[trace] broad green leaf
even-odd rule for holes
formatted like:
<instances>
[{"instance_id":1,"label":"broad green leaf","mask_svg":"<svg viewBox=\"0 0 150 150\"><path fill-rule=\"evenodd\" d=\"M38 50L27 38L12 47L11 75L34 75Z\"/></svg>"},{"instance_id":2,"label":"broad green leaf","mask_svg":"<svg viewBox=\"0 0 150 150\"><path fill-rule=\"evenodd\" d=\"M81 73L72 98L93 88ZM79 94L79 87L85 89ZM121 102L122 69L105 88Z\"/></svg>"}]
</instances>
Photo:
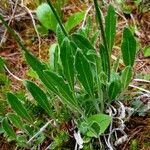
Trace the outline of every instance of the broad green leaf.
<instances>
[{"instance_id":1,"label":"broad green leaf","mask_svg":"<svg viewBox=\"0 0 150 150\"><path fill-rule=\"evenodd\" d=\"M51 90L55 93L62 99L59 99L63 102L61 103L67 104L69 108L73 108L77 110L78 108L77 102L75 98L74 97L73 90L72 92L68 84L64 81L62 77L53 72L48 71L44 71L44 74L48 81L57 89L57 93L54 91L52 90L54 89L49 89Z\"/></svg>"},{"instance_id":2,"label":"broad green leaf","mask_svg":"<svg viewBox=\"0 0 150 150\"><path fill-rule=\"evenodd\" d=\"M68 20L65 24L65 27L68 32L69 32L75 27L83 20L85 15L85 11L81 12L74 13L72 16L70 16Z\"/></svg>"},{"instance_id":3,"label":"broad green leaf","mask_svg":"<svg viewBox=\"0 0 150 150\"><path fill-rule=\"evenodd\" d=\"M144 50L144 57L150 57L150 45L149 45L145 47Z\"/></svg>"},{"instance_id":4,"label":"broad green leaf","mask_svg":"<svg viewBox=\"0 0 150 150\"><path fill-rule=\"evenodd\" d=\"M81 49L84 54L86 54L88 50L94 50L95 51L94 47L92 45L89 41L88 39L83 36L79 34L74 34L71 36L73 41L77 46L78 47Z\"/></svg>"},{"instance_id":5,"label":"broad green leaf","mask_svg":"<svg viewBox=\"0 0 150 150\"><path fill-rule=\"evenodd\" d=\"M109 86L108 93L110 100L114 100L118 95L121 91L121 84L120 80L115 80L111 82Z\"/></svg>"},{"instance_id":6,"label":"broad green leaf","mask_svg":"<svg viewBox=\"0 0 150 150\"><path fill-rule=\"evenodd\" d=\"M56 33L57 39L59 46L61 46L62 42L65 37L65 36L60 26L58 25L56 29Z\"/></svg>"},{"instance_id":7,"label":"broad green leaf","mask_svg":"<svg viewBox=\"0 0 150 150\"><path fill-rule=\"evenodd\" d=\"M92 20L90 16L87 18L87 19L85 27L85 32L87 36L89 36L92 29Z\"/></svg>"},{"instance_id":8,"label":"broad green leaf","mask_svg":"<svg viewBox=\"0 0 150 150\"><path fill-rule=\"evenodd\" d=\"M9 120L15 127L19 129L23 129L23 123L19 117L20 116L15 115L17 114L12 113L8 113L7 116Z\"/></svg>"},{"instance_id":9,"label":"broad green leaf","mask_svg":"<svg viewBox=\"0 0 150 150\"><path fill-rule=\"evenodd\" d=\"M36 14L38 19L45 28L51 30L55 32L56 30L57 25L57 21L49 5L45 3L44 3L39 6L38 7L36 11Z\"/></svg>"},{"instance_id":10,"label":"broad green leaf","mask_svg":"<svg viewBox=\"0 0 150 150\"><path fill-rule=\"evenodd\" d=\"M121 49L123 57L124 64L127 66L133 66L134 64L136 52L136 41L130 30L131 29L129 29L125 27L123 33L123 40L121 45Z\"/></svg>"},{"instance_id":11,"label":"broad green leaf","mask_svg":"<svg viewBox=\"0 0 150 150\"><path fill-rule=\"evenodd\" d=\"M86 132L87 136L92 137L96 137L96 138L103 134L110 124L112 120L113 119L109 116L104 114L95 114L97 115L92 115L92 116L86 119L86 122L82 122L80 126L81 133L83 130L83 134L85 134Z\"/></svg>"},{"instance_id":12,"label":"broad green leaf","mask_svg":"<svg viewBox=\"0 0 150 150\"><path fill-rule=\"evenodd\" d=\"M50 66L51 70L57 72L62 73L62 69L60 57L60 49L58 44L57 43L53 43L55 44L52 44L50 49L49 52L49 56Z\"/></svg>"},{"instance_id":13,"label":"broad green leaf","mask_svg":"<svg viewBox=\"0 0 150 150\"><path fill-rule=\"evenodd\" d=\"M87 59L79 49L78 51L75 58L75 67L77 72L77 76L79 80L85 89L88 93L89 95L93 97L94 93L94 91L93 86L94 88L93 78L92 69L88 60Z\"/></svg>"},{"instance_id":14,"label":"broad green leaf","mask_svg":"<svg viewBox=\"0 0 150 150\"><path fill-rule=\"evenodd\" d=\"M62 67L60 57L60 51L59 46L57 46L54 54L54 71L59 73L62 74Z\"/></svg>"},{"instance_id":15,"label":"broad green leaf","mask_svg":"<svg viewBox=\"0 0 150 150\"><path fill-rule=\"evenodd\" d=\"M116 31L116 18L115 11L112 5L110 4L108 8L107 15L105 19L105 31L107 43L108 45L109 55L111 55L112 50L114 42Z\"/></svg>"},{"instance_id":16,"label":"broad green leaf","mask_svg":"<svg viewBox=\"0 0 150 150\"><path fill-rule=\"evenodd\" d=\"M50 115L52 114L51 109L51 107L48 100L46 95L43 90L39 88L36 84L30 81L25 81L25 84L28 90L29 90L33 97L45 111Z\"/></svg>"},{"instance_id":17,"label":"broad green leaf","mask_svg":"<svg viewBox=\"0 0 150 150\"><path fill-rule=\"evenodd\" d=\"M93 122L90 126L91 130L90 129L88 133L87 131L87 136L92 137L96 137L97 138L100 134L99 135L100 131L100 127L98 123L97 122Z\"/></svg>"},{"instance_id":18,"label":"broad green leaf","mask_svg":"<svg viewBox=\"0 0 150 150\"><path fill-rule=\"evenodd\" d=\"M47 68L45 66L42 62L38 61L40 60L38 59L33 55L29 52L27 51L25 51L25 56L27 63L31 66L33 70L37 72L38 75L40 73Z\"/></svg>"},{"instance_id":19,"label":"broad green leaf","mask_svg":"<svg viewBox=\"0 0 150 150\"><path fill-rule=\"evenodd\" d=\"M25 53L25 57L27 62L38 75L40 79L49 89L54 88L52 89L56 91L55 87L52 87L54 86L50 83L49 82L45 76L44 75L43 70L46 70L46 66L41 62L37 58L27 51Z\"/></svg>"},{"instance_id":20,"label":"broad green leaf","mask_svg":"<svg viewBox=\"0 0 150 150\"><path fill-rule=\"evenodd\" d=\"M18 99L16 96L11 93L8 93L7 96L8 103L9 103L11 107L19 116L28 121L32 123L32 119L30 115L28 113L26 109L23 105Z\"/></svg>"},{"instance_id":21,"label":"broad green leaf","mask_svg":"<svg viewBox=\"0 0 150 150\"><path fill-rule=\"evenodd\" d=\"M104 74L105 73L108 77L109 71L110 73L109 67L110 69L109 65L107 61L107 56L105 48L101 43L100 46L100 51L99 51L101 58L101 62Z\"/></svg>"},{"instance_id":22,"label":"broad green leaf","mask_svg":"<svg viewBox=\"0 0 150 150\"><path fill-rule=\"evenodd\" d=\"M75 43L76 47L77 47L82 50L82 52L86 57L86 58L92 62L94 62L95 58L95 57L97 54L96 55L96 50L95 49L87 38L79 34L73 34L71 37L73 42ZM90 54L89 52L90 50Z\"/></svg>"},{"instance_id":23,"label":"broad green leaf","mask_svg":"<svg viewBox=\"0 0 150 150\"><path fill-rule=\"evenodd\" d=\"M7 118L4 118L2 121L2 127L9 137L13 137L11 138L16 139L16 135L13 129L9 124Z\"/></svg>"},{"instance_id":24,"label":"broad green leaf","mask_svg":"<svg viewBox=\"0 0 150 150\"><path fill-rule=\"evenodd\" d=\"M72 51L73 56L75 56L77 51L77 47L78 48L76 44L72 41L70 40L71 51Z\"/></svg>"},{"instance_id":25,"label":"broad green leaf","mask_svg":"<svg viewBox=\"0 0 150 150\"><path fill-rule=\"evenodd\" d=\"M43 73L39 75L40 80L43 82L48 89L49 90L51 90L56 93L58 92L56 87L54 86L53 85L50 81L49 83L49 81L43 72L41 72Z\"/></svg>"},{"instance_id":26,"label":"broad green leaf","mask_svg":"<svg viewBox=\"0 0 150 150\"><path fill-rule=\"evenodd\" d=\"M123 71L121 75L121 79L122 85L123 90L126 89L130 82L132 78L132 67L131 66L127 66Z\"/></svg>"},{"instance_id":27,"label":"broad green leaf","mask_svg":"<svg viewBox=\"0 0 150 150\"><path fill-rule=\"evenodd\" d=\"M49 57L50 67L53 71L54 70L55 62L55 55L54 57L55 53L55 52L57 48L58 44L57 43L53 43L55 44L52 44L49 50Z\"/></svg>"},{"instance_id":28,"label":"broad green leaf","mask_svg":"<svg viewBox=\"0 0 150 150\"><path fill-rule=\"evenodd\" d=\"M74 58L72 54L72 48L70 44L70 42L68 38L65 38L60 48L61 49L60 52L60 56L63 67L63 71L66 78L72 90L74 89Z\"/></svg>"}]
</instances>

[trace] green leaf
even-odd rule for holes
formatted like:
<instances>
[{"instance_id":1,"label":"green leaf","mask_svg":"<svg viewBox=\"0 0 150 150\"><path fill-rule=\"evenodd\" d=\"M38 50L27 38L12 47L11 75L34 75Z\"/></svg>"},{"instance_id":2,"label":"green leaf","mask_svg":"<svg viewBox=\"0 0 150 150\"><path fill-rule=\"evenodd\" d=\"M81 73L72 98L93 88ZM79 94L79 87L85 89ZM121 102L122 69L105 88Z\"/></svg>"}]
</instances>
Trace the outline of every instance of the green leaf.
<instances>
[{"instance_id":1,"label":"green leaf","mask_svg":"<svg viewBox=\"0 0 150 150\"><path fill-rule=\"evenodd\" d=\"M105 53L107 53L104 46L101 44L100 45L100 51L99 51L101 58L101 62L103 70L104 73L108 76L110 72L109 67L109 65L107 59L107 54Z\"/></svg>"},{"instance_id":2,"label":"green leaf","mask_svg":"<svg viewBox=\"0 0 150 150\"><path fill-rule=\"evenodd\" d=\"M88 16L85 27L84 26L85 30L86 36L89 36L92 29L92 20L90 16Z\"/></svg>"},{"instance_id":3,"label":"green leaf","mask_svg":"<svg viewBox=\"0 0 150 150\"><path fill-rule=\"evenodd\" d=\"M48 80L44 73L40 74L39 76L41 80L45 85L48 89L49 91L51 89L53 92L57 93L58 92L56 87L54 86L53 85L50 81L49 83L49 78Z\"/></svg>"},{"instance_id":4,"label":"green leaf","mask_svg":"<svg viewBox=\"0 0 150 150\"><path fill-rule=\"evenodd\" d=\"M87 59L80 50L78 50L76 55L75 62L75 66L77 73L78 78L79 80L82 84L85 89L92 98L94 94L94 91L93 86L94 88L93 78L92 69L88 60Z\"/></svg>"},{"instance_id":5,"label":"green leaf","mask_svg":"<svg viewBox=\"0 0 150 150\"><path fill-rule=\"evenodd\" d=\"M149 57L150 55L150 45L149 45L145 47L144 50L144 57Z\"/></svg>"},{"instance_id":6,"label":"green leaf","mask_svg":"<svg viewBox=\"0 0 150 150\"><path fill-rule=\"evenodd\" d=\"M78 34L74 33L76 34L74 34L71 36L72 40L76 46L77 48L81 49L82 53L86 56L86 58L92 62L94 62L95 58L95 55L97 55L96 52L95 48L94 48L88 39L82 35ZM89 52L90 50L90 54Z\"/></svg>"},{"instance_id":7,"label":"green leaf","mask_svg":"<svg viewBox=\"0 0 150 150\"><path fill-rule=\"evenodd\" d=\"M112 120L113 119L109 116L104 114L95 114L97 115L92 115L92 116L86 119L86 122L82 122L80 126L81 133L82 131L86 132L87 136L92 137L96 137L96 138L103 134L110 124Z\"/></svg>"},{"instance_id":8,"label":"green leaf","mask_svg":"<svg viewBox=\"0 0 150 150\"><path fill-rule=\"evenodd\" d=\"M40 59L38 59L33 55L29 52L27 51L25 51L25 56L27 63L31 66L33 70L37 72L38 76L41 72L42 74L42 71L46 69L45 65L41 62L38 60Z\"/></svg>"},{"instance_id":9,"label":"green leaf","mask_svg":"<svg viewBox=\"0 0 150 150\"><path fill-rule=\"evenodd\" d=\"M4 118L2 121L2 127L9 137L13 137L11 138L16 139L16 135L13 129L9 124L7 118Z\"/></svg>"},{"instance_id":10,"label":"green leaf","mask_svg":"<svg viewBox=\"0 0 150 150\"><path fill-rule=\"evenodd\" d=\"M55 44L52 44L50 50L49 51L49 55L50 67L52 71L59 72L59 73L62 72L62 67L60 59L60 49L58 44L57 43L53 43Z\"/></svg>"},{"instance_id":11,"label":"green leaf","mask_svg":"<svg viewBox=\"0 0 150 150\"><path fill-rule=\"evenodd\" d=\"M46 95L43 90L39 88L36 84L30 81L25 81L25 84L28 90L29 90L33 97L45 111L50 115L52 114L51 109L51 107L48 100Z\"/></svg>"},{"instance_id":12,"label":"green leaf","mask_svg":"<svg viewBox=\"0 0 150 150\"><path fill-rule=\"evenodd\" d=\"M57 21L49 5L45 3L44 3L39 6L38 7L36 11L36 14L38 19L45 28L51 30L55 32L56 30L57 25Z\"/></svg>"},{"instance_id":13,"label":"green leaf","mask_svg":"<svg viewBox=\"0 0 150 150\"><path fill-rule=\"evenodd\" d=\"M8 113L7 116L10 121L15 127L19 129L23 129L23 123L19 117L20 116L15 115L17 114L12 113Z\"/></svg>"},{"instance_id":14,"label":"green leaf","mask_svg":"<svg viewBox=\"0 0 150 150\"><path fill-rule=\"evenodd\" d=\"M116 18L115 11L112 5L110 4L108 8L107 15L105 19L105 31L107 43L108 45L109 55L111 55L112 50L114 42L116 31Z\"/></svg>"},{"instance_id":15,"label":"green leaf","mask_svg":"<svg viewBox=\"0 0 150 150\"><path fill-rule=\"evenodd\" d=\"M108 127L111 122L112 118L110 116L103 114L97 114L95 115L94 115L88 118L88 121L91 125L95 122L99 125L100 129L99 133L96 134L99 135L103 134Z\"/></svg>"},{"instance_id":16,"label":"green leaf","mask_svg":"<svg viewBox=\"0 0 150 150\"><path fill-rule=\"evenodd\" d=\"M57 46L54 54L54 71L59 73L62 74L62 66L60 58L60 51L59 46Z\"/></svg>"},{"instance_id":17,"label":"green leaf","mask_svg":"<svg viewBox=\"0 0 150 150\"><path fill-rule=\"evenodd\" d=\"M68 38L65 38L62 44L60 50L61 48L60 52L60 56L63 67L63 71L66 78L72 90L74 89L74 58L72 54L72 48L70 44L70 42Z\"/></svg>"},{"instance_id":18,"label":"green leaf","mask_svg":"<svg viewBox=\"0 0 150 150\"><path fill-rule=\"evenodd\" d=\"M77 46L78 47L81 49L84 54L86 54L88 50L94 50L95 51L94 47L92 45L89 41L88 39L83 36L79 34L74 34L70 37L72 37L72 39Z\"/></svg>"},{"instance_id":19,"label":"green leaf","mask_svg":"<svg viewBox=\"0 0 150 150\"><path fill-rule=\"evenodd\" d=\"M30 115L28 113L26 109L23 105L18 99L16 96L11 93L8 93L7 95L7 99L11 107L19 116L28 121L31 123L32 123L32 119Z\"/></svg>"},{"instance_id":20,"label":"green leaf","mask_svg":"<svg viewBox=\"0 0 150 150\"><path fill-rule=\"evenodd\" d=\"M83 20L85 15L85 11L81 12L77 12L73 14L73 15L69 17L68 21L65 23L65 27L68 32L69 32L75 27Z\"/></svg>"},{"instance_id":21,"label":"green leaf","mask_svg":"<svg viewBox=\"0 0 150 150\"><path fill-rule=\"evenodd\" d=\"M58 25L56 29L56 35L59 46L61 46L63 39L66 37L63 32L60 26Z\"/></svg>"},{"instance_id":22,"label":"green leaf","mask_svg":"<svg viewBox=\"0 0 150 150\"><path fill-rule=\"evenodd\" d=\"M54 86L50 83L49 82L47 79L44 75L43 70L46 70L46 66L41 62L38 60L40 59L38 59L33 55L27 51L25 53L25 57L27 62L38 75L41 81L49 88L53 88L53 90L57 91Z\"/></svg>"},{"instance_id":23,"label":"green leaf","mask_svg":"<svg viewBox=\"0 0 150 150\"><path fill-rule=\"evenodd\" d=\"M53 72L49 71L44 71L44 74L47 79L53 86L54 87L58 90L57 91L56 93L53 89L53 88L49 90L51 90L61 98L60 101L61 99L62 103L67 104L68 107L72 109L72 108L76 110L78 110L78 107L76 99L75 100L74 95L73 90L72 92L68 84L64 81L62 77Z\"/></svg>"},{"instance_id":24,"label":"green leaf","mask_svg":"<svg viewBox=\"0 0 150 150\"><path fill-rule=\"evenodd\" d=\"M123 90L126 89L130 82L132 78L132 67L131 66L127 66L123 71L121 75L122 88Z\"/></svg>"},{"instance_id":25,"label":"green leaf","mask_svg":"<svg viewBox=\"0 0 150 150\"><path fill-rule=\"evenodd\" d=\"M53 43L55 44L52 44L49 50L49 55L50 67L53 71L54 70L55 64L55 52L57 48L58 44L57 43Z\"/></svg>"},{"instance_id":26,"label":"green leaf","mask_svg":"<svg viewBox=\"0 0 150 150\"><path fill-rule=\"evenodd\" d=\"M119 96L118 95L121 91L121 84L120 80L115 80L111 82L109 86L108 93L110 100L113 100L117 97L115 96Z\"/></svg>"},{"instance_id":27,"label":"green leaf","mask_svg":"<svg viewBox=\"0 0 150 150\"><path fill-rule=\"evenodd\" d=\"M132 33L129 29L125 27L123 33L123 40L121 45L121 49L123 57L124 64L127 66L133 66L134 64L136 52L136 41L133 35L132 34Z\"/></svg>"}]
</instances>

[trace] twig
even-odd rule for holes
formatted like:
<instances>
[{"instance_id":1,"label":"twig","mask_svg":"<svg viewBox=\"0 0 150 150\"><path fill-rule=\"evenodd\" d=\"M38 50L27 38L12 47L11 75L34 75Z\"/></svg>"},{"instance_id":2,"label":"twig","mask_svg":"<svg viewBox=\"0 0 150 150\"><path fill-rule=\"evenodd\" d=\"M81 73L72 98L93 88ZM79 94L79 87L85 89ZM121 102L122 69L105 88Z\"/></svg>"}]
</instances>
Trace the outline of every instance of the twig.
<instances>
[{"instance_id":1,"label":"twig","mask_svg":"<svg viewBox=\"0 0 150 150\"><path fill-rule=\"evenodd\" d=\"M122 17L126 24L127 25L128 25L128 21L127 20L121 13L116 10L115 12L121 17Z\"/></svg>"},{"instance_id":2,"label":"twig","mask_svg":"<svg viewBox=\"0 0 150 150\"><path fill-rule=\"evenodd\" d=\"M145 66L146 64L146 62L144 62L141 66L136 69L139 70Z\"/></svg>"},{"instance_id":3,"label":"twig","mask_svg":"<svg viewBox=\"0 0 150 150\"><path fill-rule=\"evenodd\" d=\"M18 18L21 17L21 18L29 13L25 12L22 12L24 13L21 13L14 15L12 19ZM3 17L6 18L3 20L8 21L9 21L11 17L7 16ZM35 14L35 11L31 11L31 10L29 11L33 14L31 15ZM1 20L0 23L2 23Z\"/></svg>"},{"instance_id":4,"label":"twig","mask_svg":"<svg viewBox=\"0 0 150 150\"><path fill-rule=\"evenodd\" d=\"M8 69L6 65L4 65L4 67L9 74L14 78L17 80L22 82L23 80L20 78L16 76Z\"/></svg>"},{"instance_id":5,"label":"twig","mask_svg":"<svg viewBox=\"0 0 150 150\"><path fill-rule=\"evenodd\" d=\"M51 120L47 122L44 126L40 128L38 132L33 136L31 137L27 143L28 144L35 138L44 131L47 127L52 121L53 120Z\"/></svg>"},{"instance_id":6,"label":"twig","mask_svg":"<svg viewBox=\"0 0 150 150\"><path fill-rule=\"evenodd\" d=\"M90 5L86 12L84 18L83 22L81 27L83 28L85 25L87 16L89 12L93 6L92 4L91 7Z\"/></svg>"},{"instance_id":7,"label":"twig","mask_svg":"<svg viewBox=\"0 0 150 150\"><path fill-rule=\"evenodd\" d=\"M140 87L130 84L129 87L135 88L139 90L147 93L150 94L150 91L144 89Z\"/></svg>"},{"instance_id":8,"label":"twig","mask_svg":"<svg viewBox=\"0 0 150 150\"><path fill-rule=\"evenodd\" d=\"M134 81L144 83L150 84L150 81L142 79L134 79Z\"/></svg>"}]
</instances>

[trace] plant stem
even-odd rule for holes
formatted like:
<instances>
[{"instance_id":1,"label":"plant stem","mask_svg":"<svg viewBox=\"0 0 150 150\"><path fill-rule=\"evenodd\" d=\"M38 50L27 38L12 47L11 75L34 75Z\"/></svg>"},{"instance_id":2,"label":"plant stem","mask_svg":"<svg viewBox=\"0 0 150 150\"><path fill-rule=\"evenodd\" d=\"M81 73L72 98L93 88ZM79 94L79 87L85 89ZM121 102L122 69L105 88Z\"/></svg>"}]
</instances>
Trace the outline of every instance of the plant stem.
<instances>
[{"instance_id":1,"label":"plant stem","mask_svg":"<svg viewBox=\"0 0 150 150\"><path fill-rule=\"evenodd\" d=\"M64 35L68 37L68 34L66 30L59 17L57 13L50 0L47 0L47 2L49 5L54 14L56 19L58 22L58 23L60 26L64 34Z\"/></svg>"},{"instance_id":2,"label":"plant stem","mask_svg":"<svg viewBox=\"0 0 150 150\"><path fill-rule=\"evenodd\" d=\"M108 64L108 69L107 67L108 71L108 82L110 79L110 60L109 55L108 48L105 35L103 24L101 12L99 8L97 0L94 0L94 4L96 12L96 14L99 24L102 35L103 43L105 48L107 59L108 60L106 60Z\"/></svg>"},{"instance_id":3,"label":"plant stem","mask_svg":"<svg viewBox=\"0 0 150 150\"><path fill-rule=\"evenodd\" d=\"M0 20L1 20L3 24L11 34L21 48L22 50L27 51L27 50L23 43L19 37L15 32L12 28L11 30L11 28L8 24L4 19L2 15L0 13Z\"/></svg>"}]
</instances>

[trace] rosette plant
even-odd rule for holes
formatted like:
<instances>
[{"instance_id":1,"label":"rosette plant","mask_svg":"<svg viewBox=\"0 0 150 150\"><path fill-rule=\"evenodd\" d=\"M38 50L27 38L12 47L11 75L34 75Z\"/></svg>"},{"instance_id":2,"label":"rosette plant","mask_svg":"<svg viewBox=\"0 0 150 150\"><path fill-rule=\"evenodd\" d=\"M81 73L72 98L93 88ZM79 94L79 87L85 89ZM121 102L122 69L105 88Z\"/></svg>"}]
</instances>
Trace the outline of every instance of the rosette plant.
<instances>
[{"instance_id":1,"label":"rosette plant","mask_svg":"<svg viewBox=\"0 0 150 150\"><path fill-rule=\"evenodd\" d=\"M78 30L70 34L68 34L64 26L61 22L51 2L48 0L48 3L55 16L58 23L56 31L57 43L51 48L50 63L45 63L41 61L29 52L14 31L10 28L1 15L0 18L5 26L10 32L23 51L26 61L29 65L37 74L39 79L43 85L42 88L33 82L26 80L23 81L24 85L31 94L36 102L43 108L48 115L48 119L54 119L57 124L57 118L53 116L53 112L57 112L56 104L60 107L66 108L69 114L74 126L77 130L74 129L74 137L79 148L92 147L93 139L99 139L100 144L101 137L106 131L112 121L112 117L106 113L107 106L113 102L118 100L122 94L127 88L132 78L132 70L134 63L136 52L136 41L129 28L125 26L123 33L121 47L122 56L125 67L122 71L118 72L119 58L112 65L111 57L115 39L116 29L116 15L113 7L110 3L105 19L105 23L103 23L101 11L96 0L94 2L97 24L98 29L90 33L91 25L91 20L88 18L86 25ZM14 119L10 119L12 117L6 117L2 122L4 130L16 140L16 134L10 126L8 122L9 118L12 125L19 122L26 122L34 127L34 123L37 119L30 116L23 103L12 93L8 93L8 102L15 113ZM24 133L26 129L22 126L19 126L19 123L17 127ZM32 135L28 134L29 141L32 142ZM47 133L43 135L47 138ZM47 126L44 126L45 131Z\"/></svg>"}]
</instances>

